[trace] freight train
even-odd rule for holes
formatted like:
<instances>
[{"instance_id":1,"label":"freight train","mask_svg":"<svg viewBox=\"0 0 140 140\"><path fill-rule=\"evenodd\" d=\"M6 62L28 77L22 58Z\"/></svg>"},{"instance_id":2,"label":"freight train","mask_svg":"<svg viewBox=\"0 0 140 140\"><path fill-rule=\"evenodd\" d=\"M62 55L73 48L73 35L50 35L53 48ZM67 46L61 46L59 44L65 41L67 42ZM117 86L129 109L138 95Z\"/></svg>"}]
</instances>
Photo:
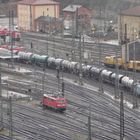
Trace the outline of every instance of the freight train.
<instances>
[{"instance_id":1,"label":"freight train","mask_svg":"<svg viewBox=\"0 0 140 140\"><path fill-rule=\"evenodd\" d=\"M135 82L129 77L121 74L117 75L113 72L106 69L97 67L97 66L81 64L81 66L79 62L77 62L66 60L59 58L50 57L46 55L42 55L34 54L30 52L22 52L18 51L20 52L16 52L19 57L19 60L17 60L21 63L35 64L42 67L45 67L53 69L57 69L62 70L65 72L71 73L79 75L79 72L82 72L83 77L88 77L92 79L95 78L93 79L99 80L99 77L101 77L103 81L104 82L111 83L109 84L115 85L115 82L118 81L121 87L122 87L129 90L130 91L134 91L139 97L140 95L140 84L139 82ZM81 67L81 71L80 69Z\"/></svg>"},{"instance_id":2,"label":"freight train","mask_svg":"<svg viewBox=\"0 0 140 140\"><path fill-rule=\"evenodd\" d=\"M130 61L126 64L125 64L123 59L121 58L117 58L117 61L119 68L125 69L132 70L140 71L140 61L134 61L132 60ZM116 57L114 56L106 56L105 58L104 65L108 67L115 68L116 64Z\"/></svg>"}]
</instances>

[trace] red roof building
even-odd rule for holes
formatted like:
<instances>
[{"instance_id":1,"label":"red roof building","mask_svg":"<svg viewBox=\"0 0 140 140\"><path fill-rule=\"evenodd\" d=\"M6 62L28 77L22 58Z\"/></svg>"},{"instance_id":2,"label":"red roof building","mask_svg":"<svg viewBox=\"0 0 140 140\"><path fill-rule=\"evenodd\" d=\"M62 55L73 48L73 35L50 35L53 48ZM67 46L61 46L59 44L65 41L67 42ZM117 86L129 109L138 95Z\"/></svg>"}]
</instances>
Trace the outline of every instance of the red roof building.
<instances>
[{"instance_id":1,"label":"red roof building","mask_svg":"<svg viewBox=\"0 0 140 140\"><path fill-rule=\"evenodd\" d=\"M23 0L18 3L20 4L30 5L28 4L32 5L42 5L51 4L55 5L53 4L58 4L60 3L50 0Z\"/></svg>"},{"instance_id":2,"label":"red roof building","mask_svg":"<svg viewBox=\"0 0 140 140\"><path fill-rule=\"evenodd\" d=\"M91 24L91 19L90 21L92 12L91 10L87 8L82 6L83 5L70 5L66 7L62 10L63 12L64 20L69 21L71 23L73 23L77 21L78 22L78 26L79 30L81 27L81 30L87 30L91 27L90 22Z\"/></svg>"},{"instance_id":3,"label":"red roof building","mask_svg":"<svg viewBox=\"0 0 140 140\"><path fill-rule=\"evenodd\" d=\"M123 11L122 10L121 15L136 16L140 16L140 6L136 6L138 7L134 7Z\"/></svg>"}]
</instances>

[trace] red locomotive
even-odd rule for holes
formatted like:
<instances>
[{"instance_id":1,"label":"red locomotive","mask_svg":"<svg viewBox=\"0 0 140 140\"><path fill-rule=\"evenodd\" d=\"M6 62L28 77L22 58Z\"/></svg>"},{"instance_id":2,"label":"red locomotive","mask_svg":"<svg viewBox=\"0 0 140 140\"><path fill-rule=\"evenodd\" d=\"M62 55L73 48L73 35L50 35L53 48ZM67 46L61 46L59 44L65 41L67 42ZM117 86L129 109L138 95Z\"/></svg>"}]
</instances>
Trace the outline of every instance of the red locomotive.
<instances>
[{"instance_id":1,"label":"red locomotive","mask_svg":"<svg viewBox=\"0 0 140 140\"><path fill-rule=\"evenodd\" d=\"M0 28L0 37L4 39L4 41L8 41L6 39L6 37L10 37L13 41L20 41L21 35L22 34L18 31L14 30L12 31L7 28ZM9 42L9 39L8 40Z\"/></svg>"},{"instance_id":2,"label":"red locomotive","mask_svg":"<svg viewBox=\"0 0 140 140\"><path fill-rule=\"evenodd\" d=\"M61 96L63 95L57 94L58 95L52 94L44 94L43 97L42 101L41 102L41 103L43 106L44 107L53 109L57 111L65 111L66 109L67 102L66 101L65 97Z\"/></svg>"}]
</instances>

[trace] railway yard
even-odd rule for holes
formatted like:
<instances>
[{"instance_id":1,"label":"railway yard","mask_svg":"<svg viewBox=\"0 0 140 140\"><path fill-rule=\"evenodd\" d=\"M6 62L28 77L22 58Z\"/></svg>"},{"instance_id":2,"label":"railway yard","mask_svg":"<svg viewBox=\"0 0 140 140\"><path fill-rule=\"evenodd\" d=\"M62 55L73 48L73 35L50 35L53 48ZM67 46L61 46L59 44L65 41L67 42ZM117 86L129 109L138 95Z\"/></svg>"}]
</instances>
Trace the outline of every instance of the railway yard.
<instances>
[{"instance_id":1,"label":"railway yard","mask_svg":"<svg viewBox=\"0 0 140 140\"><path fill-rule=\"evenodd\" d=\"M79 76L61 71L60 72L60 79L57 78L57 71L53 69L47 68L44 69L36 65L32 65L14 62L15 69L10 68L11 62L1 62L2 89L6 91L2 94L6 96L12 92L18 93L17 96L13 96L12 101L12 120L10 122L9 105L4 99L3 108L3 117L4 129L0 133L0 140L10 140L9 133L16 140L87 140L90 134L93 140L118 140L120 137L120 100L114 98L115 87L104 82L103 85L104 93L99 92L99 83L96 79L82 78L84 84L79 86ZM79 61L79 56L78 41L75 40L56 37L47 37L47 35L42 34L35 35L35 33L23 33L21 43L27 50L33 53L44 55L46 54L52 56L69 60ZM124 94L124 134L125 140L140 140L140 112L139 108L135 109L132 108L133 100L133 96L130 91L124 89L120 89ZM58 92L61 88L62 81L65 81L65 89L64 94L67 100L67 107L66 111L62 113L42 108L40 102L44 93L51 92ZM89 42L84 42L84 47L82 47L82 52L88 52L90 57L86 57L81 61L91 64L97 65L99 60L99 55L101 55L102 61L107 54L115 55L115 49L116 45L112 45L102 44L102 47L98 47L94 41ZM130 71L126 73L129 77L133 77L133 72ZM136 73L137 80L140 80L140 73ZM119 73L126 74L125 70L119 70ZM140 103L140 98L137 96L138 107ZM89 135L89 127L91 127L91 132ZM109 69L107 70L116 71L113 69ZM89 116L91 121L89 125Z\"/></svg>"}]
</instances>

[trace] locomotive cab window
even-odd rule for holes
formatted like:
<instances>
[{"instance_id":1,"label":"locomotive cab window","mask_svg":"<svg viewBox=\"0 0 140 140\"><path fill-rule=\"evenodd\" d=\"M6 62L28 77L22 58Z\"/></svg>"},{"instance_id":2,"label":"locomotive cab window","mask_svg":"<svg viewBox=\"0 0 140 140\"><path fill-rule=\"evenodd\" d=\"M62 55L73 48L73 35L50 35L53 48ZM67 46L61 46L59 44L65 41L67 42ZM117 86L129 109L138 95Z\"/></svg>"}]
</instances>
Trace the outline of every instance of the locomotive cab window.
<instances>
[{"instance_id":1,"label":"locomotive cab window","mask_svg":"<svg viewBox=\"0 0 140 140\"><path fill-rule=\"evenodd\" d=\"M63 100L58 100L57 102L62 103L66 102Z\"/></svg>"}]
</instances>

